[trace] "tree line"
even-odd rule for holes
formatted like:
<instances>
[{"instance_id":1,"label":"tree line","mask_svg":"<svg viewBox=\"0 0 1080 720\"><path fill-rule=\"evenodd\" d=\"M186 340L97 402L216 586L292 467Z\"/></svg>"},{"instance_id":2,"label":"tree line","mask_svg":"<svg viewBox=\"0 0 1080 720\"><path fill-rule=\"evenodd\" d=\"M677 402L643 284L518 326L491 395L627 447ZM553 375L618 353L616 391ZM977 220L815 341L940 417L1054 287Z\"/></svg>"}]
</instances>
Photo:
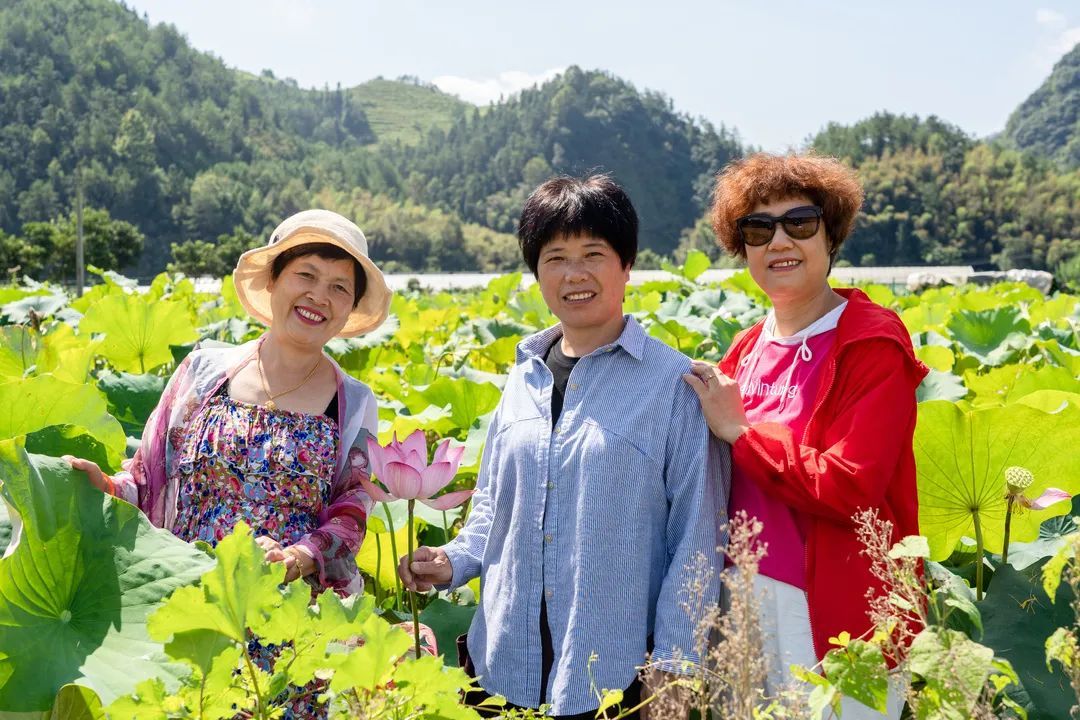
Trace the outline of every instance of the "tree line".
<instances>
[{"instance_id":1,"label":"tree line","mask_svg":"<svg viewBox=\"0 0 1080 720\"><path fill-rule=\"evenodd\" d=\"M376 99L342 88L303 89L266 71L257 76L230 69L214 56L195 51L173 25L150 25L146 17L110 0L13 0L0 7L0 263L32 277L66 280L74 273L64 254L72 243L76 197L85 199L88 262L144 276L170 268L194 274L224 274L243 250L259 244L280 219L307 206L328 207L356 219L368 234L373 257L395 271L507 270L520 267L513 235L519 209L533 186L555 173L610 172L629 189L641 216L642 266L684 257L691 248L703 249L721 263L706 217L713 176L728 162L752 150L734 131L676 111L670 99L605 73L572 67L556 79L485 109L454 102L439 103L438 115L382 82ZM1060 61L1051 77L1015 113L1002 137L980 141L941 119L880 113L850 126L831 124L806 142L807 147L844 158L859 170L868 198L840 261L856 265L982 263L1080 273L1080 181L1074 156L1080 136L1074 121L1080 89L1080 47ZM368 113L388 129L387 118L411 118L410 132L379 138Z\"/></svg>"}]
</instances>

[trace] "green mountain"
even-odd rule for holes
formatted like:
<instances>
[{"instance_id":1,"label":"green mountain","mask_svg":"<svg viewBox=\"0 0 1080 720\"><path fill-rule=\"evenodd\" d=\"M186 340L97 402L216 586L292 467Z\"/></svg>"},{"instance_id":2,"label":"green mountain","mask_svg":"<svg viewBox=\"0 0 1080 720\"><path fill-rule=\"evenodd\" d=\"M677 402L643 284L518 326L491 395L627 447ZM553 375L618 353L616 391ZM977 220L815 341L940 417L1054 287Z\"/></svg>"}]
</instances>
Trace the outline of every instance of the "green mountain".
<instances>
[{"instance_id":1,"label":"green mountain","mask_svg":"<svg viewBox=\"0 0 1080 720\"><path fill-rule=\"evenodd\" d=\"M370 127L380 144L399 142L406 145L416 145L433 129L448 130L456 119L473 106L453 96L442 92L433 86L424 84L417 79L405 77L394 81L377 78L350 89L346 92L365 112Z\"/></svg>"},{"instance_id":2,"label":"green mountain","mask_svg":"<svg viewBox=\"0 0 1080 720\"><path fill-rule=\"evenodd\" d=\"M17 236L30 223L69 217L80 189L87 206L107 209L111 217L134 224L147 237L137 271L145 275L165 267L175 243L196 242L183 257L205 256L208 247L229 249L210 264L216 267L269 230L283 216L331 196L356 213L391 203L411 231L420 226L433 243L441 242L446 222L470 236L461 240L479 252L492 230L500 238L491 257L425 252L418 246L403 255L397 247L388 257L403 267L430 268L431 257L447 257L446 269L506 265L509 233L528 189L554 172L610 171L632 191L641 212L645 246L667 253L701 213L711 173L740 151L734 136L675 112L669 100L602 73L573 70L542 87L485 112L413 80L374 80L353 88L303 89L266 71L257 76L227 68L217 57L193 50L175 26L156 25L112 0L9 0L0 6L0 231ZM35 267L15 256L11 263Z\"/></svg>"},{"instance_id":3,"label":"green mountain","mask_svg":"<svg viewBox=\"0 0 1080 720\"><path fill-rule=\"evenodd\" d=\"M409 169L406 191L412 199L460 214L463 218L506 232L512 231L523 201L534 185L555 173L609 172L627 188L639 213L643 246L667 255L675 248L682 230L694 224L705 206L714 172L743 151L735 135L675 111L670 100L659 93L638 91L629 83L607 73L571 67L561 75L537 88L526 90L483 113L476 111L457 119L447 131L433 131L419 146L396 148L388 154L396 166Z\"/></svg>"},{"instance_id":4,"label":"green mountain","mask_svg":"<svg viewBox=\"0 0 1080 720\"><path fill-rule=\"evenodd\" d=\"M374 80L352 88L303 89L266 71L258 76L228 68L219 58L194 50L175 26L155 25L114 0L3 0L0 4L0 267L40 277L69 278L76 196L81 194L93 229L88 256L123 269L146 277L169 265L187 272L226 273L241 251L258 243L285 216L309 206L329 207L357 220L369 236L373 256L391 270L508 270L520 265L513 231L522 203L534 186L554 173L610 172L630 190L641 219L643 260L656 261L656 253L680 258L693 247L718 255L706 215L713 175L744 150L735 133L676 111L669 99L606 73L573 68L543 85L486 108L477 108L412 79ZM1068 268L1080 280L1080 172L1080 127L1080 46L1060 61L1049 80L1015 113L1002 140L983 143L940 119L880 113L850 126L831 124L811 140L814 149L843 157L859 170L868 200L840 260L852 264L993 262L1003 267Z\"/></svg>"},{"instance_id":5,"label":"green mountain","mask_svg":"<svg viewBox=\"0 0 1080 720\"><path fill-rule=\"evenodd\" d=\"M1078 44L1057 63L1044 83L1013 112L1006 125L1005 134L1017 147L1051 159L1063 168L1070 169L1080 168L1080 44Z\"/></svg>"},{"instance_id":6,"label":"green mountain","mask_svg":"<svg viewBox=\"0 0 1080 720\"><path fill-rule=\"evenodd\" d=\"M8 0L0 5L0 229L13 231L26 222L52 219L72 208L77 187L81 185L88 204L109 209L112 215L132 222L154 239L178 239L191 228L182 209L201 171L222 162L252 163L266 158L301 163L315 145L343 150L375 140L359 101L341 92L305 91L288 82L236 72L211 55L194 51L173 25L151 25L124 6L107 0Z\"/></svg>"}]
</instances>

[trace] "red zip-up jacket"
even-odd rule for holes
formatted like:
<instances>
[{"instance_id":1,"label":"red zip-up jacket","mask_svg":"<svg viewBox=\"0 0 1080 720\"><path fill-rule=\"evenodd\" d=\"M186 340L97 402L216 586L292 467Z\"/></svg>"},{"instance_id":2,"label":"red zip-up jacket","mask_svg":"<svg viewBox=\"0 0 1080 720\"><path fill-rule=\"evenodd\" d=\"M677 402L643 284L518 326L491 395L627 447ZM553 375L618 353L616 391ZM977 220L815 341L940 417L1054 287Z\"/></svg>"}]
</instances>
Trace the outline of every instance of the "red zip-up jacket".
<instances>
[{"instance_id":1,"label":"red zip-up jacket","mask_svg":"<svg viewBox=\"0 0 1080 720\"><path fill-rule=\"evenodd\" d=\"M839 289L849 303L839 318L835 343L826 359L825 373L803 437L795 437L787 426L774 423L757 423L736 440L732 448L732 461L745 476L808 520L805 563L810 621L815 652L820 660L830 648L828 639L846 630L855 638L871 629L866 591L871 587L880 592L880 582L871 576L869 560L861 555L852 517L859 509L878 508L879 518L893 522L893 542L918 533L918 506L913 441L916 419L916 389L929 369L915 357L908 332L895 313L872 302L861 290ZM739 361L751 351L763 325L759 323L737 336L719 366L725 374L734 378Z\"/></svg>"}]
</instances>

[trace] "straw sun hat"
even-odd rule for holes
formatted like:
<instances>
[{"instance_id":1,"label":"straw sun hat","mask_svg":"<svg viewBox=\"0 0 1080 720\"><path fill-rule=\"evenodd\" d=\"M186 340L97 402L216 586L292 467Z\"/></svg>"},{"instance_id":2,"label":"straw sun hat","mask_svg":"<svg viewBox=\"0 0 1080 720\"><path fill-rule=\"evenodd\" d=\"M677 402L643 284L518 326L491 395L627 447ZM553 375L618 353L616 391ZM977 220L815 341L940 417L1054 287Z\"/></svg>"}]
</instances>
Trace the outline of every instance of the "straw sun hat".
<instances>
[{"instance_id":1,"label":"straw sun hat","mask_svg":"<svg viewBox=\"0 0 1080 720\"><path fill-rule=\"evenodd\" d=\"M234 284L239 301L255 319L267 326L271 325L270 270L275 258L284 251L304 244L325 243L336 246L347 252L361 264L366 276L366 289L358 304L353 310L338 337L352 337L374 330L386 319L392 294L380 270L369 258L366 238L360 228L343 216L328 210L313 209L300 212L286 219L274 230L267 245L247 251L239 259L233 275Z\"/></svg>"}]
</instances>

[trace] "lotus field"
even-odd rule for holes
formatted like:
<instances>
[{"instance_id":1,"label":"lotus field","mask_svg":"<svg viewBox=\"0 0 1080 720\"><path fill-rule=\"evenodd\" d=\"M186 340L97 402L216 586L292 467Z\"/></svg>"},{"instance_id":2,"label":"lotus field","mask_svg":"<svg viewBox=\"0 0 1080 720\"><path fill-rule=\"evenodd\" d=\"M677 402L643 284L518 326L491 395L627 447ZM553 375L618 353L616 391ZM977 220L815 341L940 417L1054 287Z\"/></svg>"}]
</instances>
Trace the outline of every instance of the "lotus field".
<instances>
[{"instance_id":1,"label":"lotus field","mask_svg":"<svg viewBox=\"0 0 1080 720\"><path fill-rule=\"evenodd\" d=\"M411 546L441 544L461 527L469 504L446 510L389 498L375 505L357 561L366 578L365 594L343 600L329 591L313 602L304 582L281 587L280 566L267 566L244 525L215 547L185 544L122 501L102 494L59 458L67 454L88 458L114 473L132 452L173 368L197 342L239 344L263 331L246 317L226 276L220 294L197 294L190 279L160 275L145 292L111 272L100 272L97 284L78 299L51 285L0 287L0 491L0 548L14 542L0 564L0 709L20 717L200 718L277 717L282 693L317 679L335 717L394 718L478 718L458 697L470 681L456 665L454 638L468 629L479 587L419 597L420 622L431 628L441 657L414 653L409 599L395 576L396 561ZM921 387L916 446L922 535L894 548L893 559L923 561L929 626L915 638L909 671L925 702L917 717L961 718L988 686L997 717L1068 718L1080 683L1075 597L1078 555L1071 497L1080 491L1080 297L1059 293L1048 297L1023 284L1001 284L898 294L883 286L864 287L872 299L899 312L923 361L933 369ZM497 278L483 291L396 294L388 321L373 334L329 343L328 350L346 371L370 385L379 400L381 444L423 430L431 454L444 438L463 448L456 475L443 493L469 490L475 481L488 422L521 338L553 323L535 284L520 291L520 274ZM744 273L711 287L695 282L709 261L694 253L669 280L630 287L625 306L654 336L692 357L718 360L736 333L767 313L766 299ZM884 671L872 640L840 637L828 661L805 676L815 685L807 712L826 718L838 694L883 696ZM243 651L249 632L286 648L272 675L251 664Z\"/></svg>"}]
</instances>

